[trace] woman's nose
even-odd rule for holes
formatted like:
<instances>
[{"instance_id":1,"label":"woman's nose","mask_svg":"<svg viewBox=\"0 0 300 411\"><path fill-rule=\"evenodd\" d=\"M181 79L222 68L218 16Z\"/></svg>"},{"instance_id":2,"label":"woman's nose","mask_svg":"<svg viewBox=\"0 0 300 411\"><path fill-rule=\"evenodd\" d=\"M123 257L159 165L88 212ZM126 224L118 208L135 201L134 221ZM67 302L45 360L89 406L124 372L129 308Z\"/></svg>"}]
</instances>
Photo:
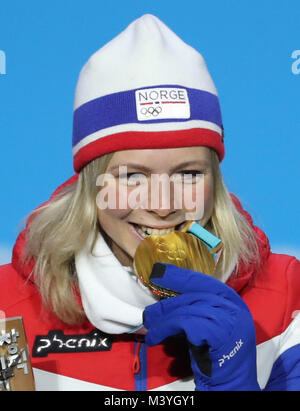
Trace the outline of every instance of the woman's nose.
<instances>
[{"instance_id":1,"label":"woman's nose","mask_svg":"<svg viewBox=\"0 0 300 411\"><path fill-rule=\"evenodd\" d=\"M175 212L175 210L171 209L166 209L160 208L162 209L155 209L147 210L157 215L162 218L164 218L170 215L170 214L174 214Z\"/></svg>"},{"instance_id":2,"label":"woman's nose","mask_svg":"<svg viewBox=\"0 0 300 411\"><path fill-rule=\"evenodd\" d=\"M171 214L175 213L174 200L174 195L173 190L170 185L169 181L164 181L160 187L155 187L155 191L153 186L149 197L150 200L148 206L148 210L158 215L159 216L164 218Z\"/></svg>"}]
</instances>

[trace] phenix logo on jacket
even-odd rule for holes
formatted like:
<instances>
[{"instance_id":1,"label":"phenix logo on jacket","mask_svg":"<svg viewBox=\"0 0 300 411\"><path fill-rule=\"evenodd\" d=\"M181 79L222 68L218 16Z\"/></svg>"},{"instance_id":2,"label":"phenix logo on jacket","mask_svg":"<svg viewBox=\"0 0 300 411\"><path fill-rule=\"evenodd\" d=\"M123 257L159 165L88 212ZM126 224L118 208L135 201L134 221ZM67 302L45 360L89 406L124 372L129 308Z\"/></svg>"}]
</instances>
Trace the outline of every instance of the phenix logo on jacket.
<instances>
[{"instance_id":1,"label":"phenix logo on jacket","mask_svg":"<svg viewBox=\"0 0 300 411\"><path fill-rule=\"evenodd\" d=\"M23 316L37 388L41 390L193 390L194 386L187 345L183 338L173 337L153 347L146 347L142 337L133 333L125 333L110 335L97 329L88 321L81 327L67 326L43 308L39 293L30 276L32 266L22 266L21 260L26 234L26 228L18 237L13 252L12 263L0 267L0 310L4 311L7 317ZM257 235L261 258L261 272L255 272L250 268L246 269L241 266L238 274L229 278L226 283L235 290L246 303L253 317L256 329L258 382L262 390L300 390L300 316L295 314L300 308L300 263L296 258L271 253L267 237L259 228L253 225L251 217L242 207L237 198L233 196L234 203L239 211L244 214L253 227ZM222 370L239 356L243 349L243 341L236 339L236 345L219 357L219 366ZM76 181L76 175L64 184Z\"/></svg>"}]
</instances>

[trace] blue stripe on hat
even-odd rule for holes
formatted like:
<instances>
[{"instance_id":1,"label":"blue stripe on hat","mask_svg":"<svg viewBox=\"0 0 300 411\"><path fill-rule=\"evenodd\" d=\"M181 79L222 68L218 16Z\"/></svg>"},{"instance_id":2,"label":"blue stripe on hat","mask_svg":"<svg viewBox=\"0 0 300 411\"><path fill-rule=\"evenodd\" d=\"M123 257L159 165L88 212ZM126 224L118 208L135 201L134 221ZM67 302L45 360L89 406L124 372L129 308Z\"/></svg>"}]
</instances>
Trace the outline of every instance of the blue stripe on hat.
<instances>
[{"instance_id":1,"label":"blue stripe on hat","mask_svg":"<svg viewBox=\"0 0 300 411\"><path fill-rule=\"evenodd\" d=\"M138 120L136 111L135 94L136 90L132 90L110 94L90 101L82 105L74 111L73 126L73 147L84 138L100 130L123 124L134 123L145 123L149 124L154 123L177 122L181 122L193 120L202 120L211 122L223 129L219 100L217 96L209 92L201 90L188 88L176 85L158 85L160 86L143 87L141 90L148 88L181 88L187 90L190 103L191 116L187 119L158 119L142 121Z\"/></svg>"}]
</instances>

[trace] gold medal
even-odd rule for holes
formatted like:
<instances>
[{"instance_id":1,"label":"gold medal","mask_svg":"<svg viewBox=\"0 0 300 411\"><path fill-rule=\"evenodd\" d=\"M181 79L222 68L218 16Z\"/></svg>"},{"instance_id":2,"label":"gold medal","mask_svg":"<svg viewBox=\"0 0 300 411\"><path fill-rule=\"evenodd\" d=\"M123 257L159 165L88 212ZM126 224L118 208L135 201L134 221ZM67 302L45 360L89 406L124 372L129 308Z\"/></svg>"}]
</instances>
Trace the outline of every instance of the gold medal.
<instances>
[{"instance_id":1,"label":"gold medal","mask_svg":"<svg viewBox=\"0 0 300 411\"><path fill-rule=\"evenodd\" d=\"M204 273L208 275L213 275L215 270L215 263L214 256L205 243L195 236L186 232L178 231L174 231L163 235L150 235L143 240L139 245L136 251L134 258L133 267L137 276L145 286L149 287L153 293L163 297L171 297L179 294L174 291L159 287L150 281L150 277L154 263L160 262L175 265L187 269Z\"/></svg>"}]
</instances>

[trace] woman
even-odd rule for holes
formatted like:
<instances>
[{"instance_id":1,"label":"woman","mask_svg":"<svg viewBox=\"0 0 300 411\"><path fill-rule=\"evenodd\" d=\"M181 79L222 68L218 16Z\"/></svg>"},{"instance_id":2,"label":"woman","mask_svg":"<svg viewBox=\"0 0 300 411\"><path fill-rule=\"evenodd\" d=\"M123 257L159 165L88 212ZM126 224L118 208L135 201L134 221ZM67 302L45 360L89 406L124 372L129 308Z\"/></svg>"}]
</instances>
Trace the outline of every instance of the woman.
<instances>
[{"instance_id":1,"label":"woman","mask_svg":"<svg viewBox=\"0 0 300 411\"><path fill-rule=\"evenodd\" d=\"M224 136L217 92L201 55L181 40L156 17L145 15L131 24L126 30L92 56L81 72L76 91L74 118L73 152L76 175L56 190L50 200L32 213L14 248L12 264L1 267L1 309L7 317L23 315L37 384L39 389L208 390L294 390L300 388L300 318L296 315L299 308L300 264L294 257L272 254L265 234L253 224L251 218L235 196L229 194L223 182L219 166L224 156ZM223 248L216 263L214 278L201 273L166 264L154 264L150 280L158 286L175 290L180 295L162 300L139 281L133 270L133 261L138 245L150 234L162 235L174 230L181 231L191 218L222 240ZM152 175L164 175L170 191L153 191ZM176 180L183 189L179 197L191 194L194 205L177 207ZM112 203L102 195L105 190Z\"/></svg>"}]
</instances>

